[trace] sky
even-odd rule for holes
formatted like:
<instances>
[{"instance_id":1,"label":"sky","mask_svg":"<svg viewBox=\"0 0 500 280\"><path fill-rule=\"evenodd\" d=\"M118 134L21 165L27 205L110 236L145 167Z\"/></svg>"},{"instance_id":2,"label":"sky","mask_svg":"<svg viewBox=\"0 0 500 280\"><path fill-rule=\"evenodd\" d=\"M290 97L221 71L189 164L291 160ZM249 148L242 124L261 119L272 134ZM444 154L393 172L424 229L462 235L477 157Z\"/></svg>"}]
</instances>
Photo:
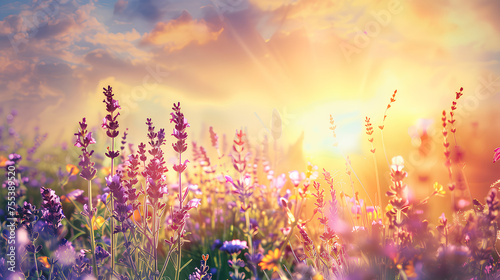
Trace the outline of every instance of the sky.
<instances>
[{"instance_id":1,"label":"sky","mask_svg":"<svg viewBox=\"0 0 500 280\"><path fill-rule=\"evenodd\" d=\"M392 156L412 157L408 149L415 148L415 134L430 123L431 130L439 132L441 111L449 109L457 91L463 86L465 94L458 104L457 133L472 161L487 161L487 166L472 168L470 172L483 174L475 183L483 185L494 179L483 172L498 172L498 166L491 165L492 151L498 146L500 87L500 2L483 0L473 1L396 0L350 1L309 0L125 0L112 1L76 0L15 1L7 0L0 3L0 102L5 114L14 107L19 113L15 124L27 134L36 126L49 134L48 143L70 140L82 118L86 117L89 123L99 126L104 115L102 88L111 85L121 106L120 126L129 128L131 141L145 137L145 119L150 116L157 126L171 129L168 120L173 102L179 102L190 124L190 138L200 141L207 138L209 127L231 139L236 129L246 129L251 141L258 142L271 131L273 112L282 121L282 133L277 142L286 154L288 147L300 147L303 161L323 162L338 155L357 155L362 159L371 156L364 131L364 119L370 117L375 127L382 124L385 109L393 92L397 90L396 100L388 111L384 132L388 162ZM330 114L336 122L338 147L333 147L334 140L329 126ZM382 140L377 129L375 143L380 149ZM386 161L383 154L378 154L381 161Z\"/></svg>"}]
</instances>

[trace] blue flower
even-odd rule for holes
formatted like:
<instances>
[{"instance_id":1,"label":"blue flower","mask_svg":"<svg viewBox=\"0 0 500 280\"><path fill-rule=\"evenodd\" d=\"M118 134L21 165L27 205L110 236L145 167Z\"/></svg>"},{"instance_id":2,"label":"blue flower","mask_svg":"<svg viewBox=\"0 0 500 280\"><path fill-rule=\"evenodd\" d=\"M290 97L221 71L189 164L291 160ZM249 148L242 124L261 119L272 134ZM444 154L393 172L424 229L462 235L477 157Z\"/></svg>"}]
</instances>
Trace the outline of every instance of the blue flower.
<instances>
[{"instance_id":1,"label":"blue flower","mask_svg":"<svg viewBox=\"0 0 500 280\"><path fill-rule=\"evenodd\" d=\"M229 241L225 241L221 247L220 250L224 251L230 254L234 254L235 253L239 254L243 249L248 249L247 242L236 239L235 240Z\"/></svg>"}]
</instances>

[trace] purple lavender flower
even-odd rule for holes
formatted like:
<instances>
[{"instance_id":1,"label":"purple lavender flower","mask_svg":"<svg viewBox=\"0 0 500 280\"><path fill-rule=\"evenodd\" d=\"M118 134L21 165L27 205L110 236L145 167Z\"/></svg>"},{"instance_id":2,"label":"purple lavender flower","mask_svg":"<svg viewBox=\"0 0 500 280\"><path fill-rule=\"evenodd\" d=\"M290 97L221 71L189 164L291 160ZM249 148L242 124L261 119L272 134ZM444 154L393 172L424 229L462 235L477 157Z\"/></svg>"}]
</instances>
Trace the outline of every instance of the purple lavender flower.
<instances>
[{"instance_id":1,"label":"purple lavender flower","mask_svg":"<svg viewBox=\"0 0 500 280\"><path fill-rule=\"evenodd\" d=\"M46 139L48 134L46 133L42 135L37 135L35 138L34 144L27 152L27 160L31 161L34 154L40 146Z\"/></svg>"},{"instance_id":2,"label":"purple lavender flower","mask_svg":"<svg viewBox=\"0 0 500 280\"><path fill-rule=\"evenodd\" d=\"M252 186L250 182L251 180L250 176L245 176L243 180L237 180L235 183L231 176L227 175L225 177L227 183L231 183L235 189L232 193L237 194L241 203L241 211L244 212L250 208L250 203L248 203L249 198L253 195L253 184Z\"/></svg>"},{"instance_id":3,"label":"purple lavender flower","mask_svg":"<svg viewBox=\"0 0 500 280\"><path fill-rule=\"evenodd\" d=\"M176 104L174 103L172 110L175 111L171 113L172 118L170 120L171 124L173 121L175 125L172 135L177 139L177 142L172 144L175 151L180 154L187 150L187 146L186 142L187 134L185 131L185 129L190 126L187 120L184 116L184 114L180 112L180 101Z\"/></svg>"},{"instance_id":4,"label":"purple lavender flower","mask_svg":"<svg viewBox=\"0 0 500 280\"><path fill-rule=\"evenodd\" d=\"M94 167L95 163L90 161L90 157L91 157L94 151L88 151L88 145L96 143L95 139L92 136L91 132L87 132L87 127L86 120L87 119L83 118L82 122L79 122L80 126L79 132L74 134L77 138L74 145L82 148L82 155L79 156L81 160L79 164L82 168L82 173L81 171L80 176L86 180L90 181L94 178L97 171Z\"/></svg>"},{"instance_id":5,"label":"purple lavender flower","mask_svg":"<svg viewBox=\"0 0 500 280\"><path fill-rule=\"evenodd\" d=\"M96 259L97 261L101 261L108 257L110 254L103 248L99 245L95 247L97 248L96 249L95 253Z\"/></svg>"},{"instance_id":6,"label":"purple lavender flower","mask_svg":"<svg viewBox=\"0 0 500 280\"><path fill-rule=\"evenodd\" d=\"M8 158L10 159L4 164L9 165L14 165L22 159L22 156L18 154L12 153L13 154L9 154Z\"/></svg>"},{"instance_id":7,"label":"purple lavender flower","mask_svg":"<svg viewBox=\"0 0 500 280\"><path fill-rule=\"evenodd\" d=\"M147 151L154 157L150 160L145 169L141 174L142 176L146 178L147 186L147 194L154 202L159 204L158 200L162 198L167 193L166 180L164 173L168 171L163 155L163 152L161 146L165 144L164 133L163 129L156 133L151 119L149 117L146 122L148 126L148 132L149 144L152 148ZM147 158L145 155L145 145L141 143L139 147L140 160L145 163Z\"/></svg>"},{"instance_id":8,"label":"purple lavender flower","mask_svg":"<svg viewBox=\"0 0 500 280\"><path fill-rule=\"evenodd\" d=\"M80 189L75 189L65 196L71 200L76 201L82 204L82 205L88 203L88 197L84 196L84 191Z\"/></svg>"},{"instance_id":9,"label":"purple lavender flower","mask_svg":"<svg viewBox=\"0 0 500 280\"><path fill-rule=\"evenodd\" d=\"M490 220L494 220L497 216L500 208L500 202L498 198L498 192L497 188L490 188L489 192L486 198L486 202L488 206L488 217Z\"/></svg>"},{"instance_id":10,"label":"purple lavender flower","mask_svg":"<svg viewBox=\"0 0 500 280\"><path fill-rule=\"evenodd\" d=\"M30 203L26 201L24 201L23 207L19 206L17 208L17 221L20 226L30 224L38 220L38 211L35 206L34 206Z\"/></svg>"},{"instance_id":11,"label":"purple lavender flower","mask_svg":"<svg viewBox=\"0 0 500 280\"><path fill-rule=\"evenodd\" d=\"M134 186L138 183L138 179L137 179L140 162L139 159L139 155L129 155L129 158L127 162L127 168L126 172L129 179L123 181L123 185L129 201L132 205L135 211L138 207L138 203L137 201L139 194Z\"/></svg>"},{"instance_id":12,"label":"purple lavender flower","mask_svg":"<svg viewBox=\"0 0 500 280\"><path fill-rule=\"evenodd\" d=\"M112 93L112 89L109 85L108 88L103 88L103 94L107 97L103 101L106 105L106 111L109 113L103 120L102 128L107 129L106 133L108 137L113 138L117 137L119 135L119 131L117 130L119 126L117 118L120 114L118 112L115 116L114 112L118 109L121 108L118 103L118 100L113 98L114 94ZM119 155L119 151L111 151L109 155L107 154L107 156L113 159Z\"/></svg>"},{"instance_id":13,"label":"purple lavender flower","mask_svg":"<svg viewBox=\"0 0 500 280\"><path fill-rule=\"evenodd\" d=\"M126 189L123 187L121 179L120 174L117 174L113 176L108 176L106 179L107 185L114 198L114 211L113 216L118 222L122 223L126 221L133 213L133 209L131 205L127 205L128 198L128 194L126 193ZM124 223L121 227L116 227L113 232L125 232L128 228L128 224Z\"/></svg>"},{"instance_id":14,"label":"purple lavender flower","mask_svg":"<svg viewBox=\"0 0 500 280\"><path fill-rule=\"evenodd\" d=\"M244 249L248 249L247 242L236 239L229 241L224 241L223 245L220 248L221 251L224 251L230 254L238 254Z\"/></svg>"},{"instance_id":15,"label":"purple lavender flower","mask_svg":"<svg viewBox=\"0 0 500 280\"><path fill-rule=\"evenodd\" d=\"M220 240L221 239L216 239L213 243L211 247L211 250L214 251L215 249L219 249L221 248L223 244Z\"/></svg>"},{"instance_id":16,"label":"purple lavender flower","mask_svg":"<svg viewBox=\"0 0 500 280\"><path fill-rule=\"evenodd\" d=\"M43 201L41 207L42 219L47 222L48 227L55 231L53 232L57 234L57 230L62 226L61 221L65 217L62 210L62 206L60 202L60 198L55 193L52 189L41 187L40 192L41 190L42 199Z\"/></svg>"},{"instance_id":17,"label":"purple lavender flower","mask_svg":"<svg viewBox=\"0 0 500 280\"><path fill-rule=\"evenodd\" d=\"M72 268L71 273L68 279L73 280L81 279L85 279L86 276L91 274L92 272L92 268L90 264L90 260L86 257L85 256L85 251L81 250L76 259L76 263L74 264Z\"/></svg>"},{"instance_id":18,"label":"purple lavender flower","mask_svg":"<svg viewBox=\"0 0 500 280\"><path fill-rule=\"evenodd\" d=\"M189 276L189 280L208 280L212 279L212 275L213 274L209 273L209 266L207 265L207 261L209 257L208 253L207 255L202 255L203 260L201 262L200 268L195 268L195 271L191 274Z\"/></svg>"}]
</instances>

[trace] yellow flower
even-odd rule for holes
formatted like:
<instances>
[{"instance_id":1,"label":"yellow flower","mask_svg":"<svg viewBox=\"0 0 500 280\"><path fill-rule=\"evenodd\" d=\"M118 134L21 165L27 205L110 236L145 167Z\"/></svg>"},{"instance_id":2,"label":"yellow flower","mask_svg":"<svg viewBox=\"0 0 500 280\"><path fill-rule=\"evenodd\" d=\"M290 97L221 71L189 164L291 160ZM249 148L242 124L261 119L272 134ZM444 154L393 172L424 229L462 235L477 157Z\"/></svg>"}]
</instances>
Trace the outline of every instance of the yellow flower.
<instances>
[{"instance_id":1,"label":"yellow flower","mask_svg":"<svg viewBox=\"0 0 500 280\"><path fill-rule=\"evenodd\" d=\"M7 158L3 156L0 156L0 167L4 167L6 166Z\"/></svg>"},{"instance_id":2,"label":"yellow flower","mask_svg":"<svg viewBox=\"0 0 500 280\"><path fill-rule=\"evenodd\" d=\"M315 275L312 279L313 280L324 280L324 277L320 274L319 273Z\"/></svg>"},{"instance_id":3,"label":"yellow flower","mask_svg":"<svg viewBox=\"0 0 500 280\"><path fill-rule=\"evenodd\" d=\"M48 259L46 256L41 256L37 258L37 259L45 268L50 269L51 265L49 264Z\"/></svg>"},{"instance_id":4,"label":"yellow flower","mask_svg":"<svg viewBox=\"0 0 500 280\"><path fill-rule=\"evenodd\" d=\"M104 218L102 216L98 216L97 219L94 215L92 218L93 230L97 230L100 229L105 222ZM88 225L87 228L89 228Z\"/></svg>"},{"instance_id":5,"label":"yellow flower","mask_svg":"<svg viewBox=\"0 0 500 280\"><path fill-rule=\"evenodd\" d=\"M101 171L105 176L108 176L111 172L111 168L109 167L103 167L102 166Z\"/></svg>"},{"instance_id":6,"label":"yellow flower","mask_svg":"<svg viewBox=\"0 0 500 280\"><path fill-rule=\"evenodd\" d=\"M443 196L447 193L446 192L444 189L442 185L437 182L435 182L433 188L434 186L434 193L439 196Z\"/></svg>"},{"instance_id":7,"label":"yellow flower","mask_svg":"<svg viewBox=\"0 0 500 280\"><path fill-rule=\"evenodd\" d=\"M278 262L280 258L281 254L279 249L277 247L274 251L270 250L269 249L268 253L262 260L259 264L262 270L269 270L278 271Z\"/></svg>"},{"instance_id":8,"label":"yellow flower","mask_svg":"<svg viewBox=\"0 0 500 280\"><path fill-rule=\"evenodd\" d=\"M66 167L66 169L70 176L71 175L76 175L80 172L79 171L78 167L72 164L67 164Z\"/></svg>"},{"instance_id":9,"label":"yellow flower","mask_svg":"<svg viewBox=\"0 0 500 280\"><path fill-rule=\"evenodd\" d=\"M366 207L366 211L368 219L368 220L372 221L377 221L382 218L377 208L372 206L368 206Z\"/></svg>"},{"instance_id":10,"label":"yellow flower","mask_svg":"<svg viewBox=\"0 0 500 280\"><path fill-rule=\"evenodd\" d=\"M392 204L389 203L386 207L385 209L387 213L388 212L389 212L394 208Z\"/></svg>"}]
</instances>

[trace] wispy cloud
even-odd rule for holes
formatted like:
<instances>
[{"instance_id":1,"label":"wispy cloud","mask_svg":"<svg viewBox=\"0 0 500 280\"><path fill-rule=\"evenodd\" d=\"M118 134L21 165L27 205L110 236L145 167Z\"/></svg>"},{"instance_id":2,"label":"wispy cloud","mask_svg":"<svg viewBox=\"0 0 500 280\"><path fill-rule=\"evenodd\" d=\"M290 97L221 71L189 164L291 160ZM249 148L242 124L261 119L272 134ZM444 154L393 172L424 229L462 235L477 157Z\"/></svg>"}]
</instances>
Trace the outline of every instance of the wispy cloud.
<instances>
[{"instance_id":1,"label":"wispy cloud","mask_svg":"<svg viewBox=\"0 0 500 280\"><path fill-rule=\"evenodd\" d=\"M165 50L169 51L169 52L181 49L190 44L202 45L216 40L223 30L223 28L216 30L212 30L203 19L198 21L193 19L189 13L183 12L181 16L173 20L166 22L159 22L150 33L145 34L144 38L141 40L141 44L161 46Z\"/></svg>"}]
</instances>

